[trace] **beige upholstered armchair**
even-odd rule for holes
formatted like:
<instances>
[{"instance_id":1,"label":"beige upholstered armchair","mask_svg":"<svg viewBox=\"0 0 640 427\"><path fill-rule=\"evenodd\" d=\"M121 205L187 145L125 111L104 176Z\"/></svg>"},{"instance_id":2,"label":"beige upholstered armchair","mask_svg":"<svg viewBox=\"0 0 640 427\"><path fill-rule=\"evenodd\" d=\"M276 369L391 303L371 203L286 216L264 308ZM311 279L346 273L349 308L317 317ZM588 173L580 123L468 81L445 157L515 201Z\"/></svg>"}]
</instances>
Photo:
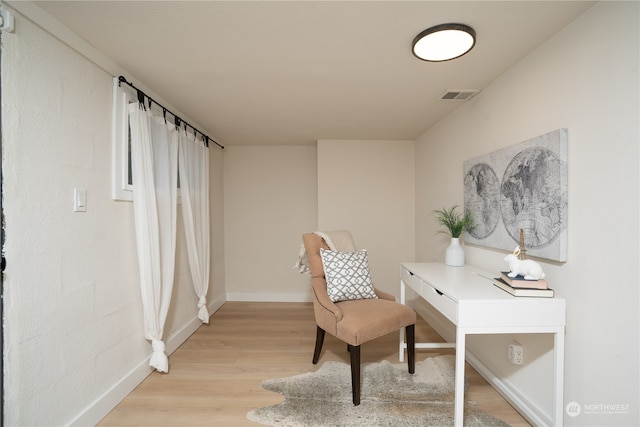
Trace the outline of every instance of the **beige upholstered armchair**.
<instances>
[{"instance_id":1,"label":"beige upholstered armchair","mask_svg":"<svg viewBox=\"0 0 640 427\"><path fill-rule=\"evenodd\" d=\"M329 251L321 254L321 250L328 251L329 247L322 237L314 233L303 234L303 242L310 268L314 311L317 327L316 343L313 358L313 364L318 363L326 331L346 343L350 354L352 385L353 405L359 405L361 384L360 371L360 347L363 343L404 328L407 338L408 370L412 375L415 371L415 330L416 314L414 310L395 301L394 296L371 287L375 293L364 298L351 299L334 302L338 298L328 293L333 290L327 284L323 262L328 266L328 256L341 253ZM329 276L331 283L334 276ZM344 256L352 256L345 252Z\"/></svg>"}]
</instances>

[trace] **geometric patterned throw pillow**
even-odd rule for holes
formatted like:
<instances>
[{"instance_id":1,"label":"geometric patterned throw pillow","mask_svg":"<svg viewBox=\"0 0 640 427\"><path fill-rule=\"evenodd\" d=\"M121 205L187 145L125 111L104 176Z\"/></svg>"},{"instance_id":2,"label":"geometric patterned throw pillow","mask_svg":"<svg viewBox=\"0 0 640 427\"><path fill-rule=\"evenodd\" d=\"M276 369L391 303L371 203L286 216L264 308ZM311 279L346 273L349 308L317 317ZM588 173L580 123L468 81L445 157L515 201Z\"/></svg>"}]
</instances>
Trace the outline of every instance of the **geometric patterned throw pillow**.
<instances>
[{"instance_id":1,"label":"geometric patterned throw pillow","mask_svg":"<svg viewBox=\"0 0 640 427\"><path fill-rule=\"evenodd\" d=\"M327 283L327 289L330 299L334 302L349 300L366 299L371 299L378 298L372 284L368 262L366 249L361 250L354 252L343 252L327 250L321 248L320 252Z\"/></svg>"}]
</instances>

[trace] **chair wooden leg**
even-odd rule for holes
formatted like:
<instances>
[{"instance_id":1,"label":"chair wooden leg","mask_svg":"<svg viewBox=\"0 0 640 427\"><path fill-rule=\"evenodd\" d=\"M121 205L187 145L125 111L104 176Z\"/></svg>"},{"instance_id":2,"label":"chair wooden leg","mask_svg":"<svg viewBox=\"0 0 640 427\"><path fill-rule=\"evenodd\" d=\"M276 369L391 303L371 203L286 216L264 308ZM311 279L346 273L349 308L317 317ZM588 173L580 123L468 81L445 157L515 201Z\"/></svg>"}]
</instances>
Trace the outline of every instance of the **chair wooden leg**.
<instances>
[{"instance_id":1,"label":"chair wooden leg","mask_svg":"<svg viewBox=\"0 0 640 427\"><path fill-rule=\"evenodd\" d=\"M318 326L317 328L316 341L314 353L312 362L315 364L318 362L322 348L325 335L325 331Z\"/></svg>"},{"instance_id":2,"label":"chair wooden leg","mask_svg":"<svg viewBox=\"0 0 640 427\"><path fill-rule=\"evenodd\" d=\"M405 330L405 334L407 338L407 350L408 370L410 374L415 374L415 324L406 326Z\"/></svg>"},{"instance_id":3,"label":"chair wooden leg","mask_svg":"<svg viewBox=\"0 0 640 427\"><path fill-rule=\"evenodd\" d=\"M360 376L360 346L351 346L350 344L349 348L351 365L352 388L352 392L353 402L354 406L358 406L360 403L361 379Z\"/></svg>"}]
</instances>

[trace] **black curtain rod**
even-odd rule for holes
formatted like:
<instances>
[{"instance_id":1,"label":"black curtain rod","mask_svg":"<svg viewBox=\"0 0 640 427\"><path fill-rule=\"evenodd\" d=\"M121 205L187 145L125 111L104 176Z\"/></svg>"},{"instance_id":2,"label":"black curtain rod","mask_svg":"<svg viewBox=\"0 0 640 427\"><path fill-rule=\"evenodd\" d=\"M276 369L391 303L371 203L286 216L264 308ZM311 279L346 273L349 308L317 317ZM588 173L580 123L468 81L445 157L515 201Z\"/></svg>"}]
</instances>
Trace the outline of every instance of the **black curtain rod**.
<instances>
[{"instance_id":1,"label":"black curtain rod","mask_svg":"<svg viewBox=\"0 0 640 427\"><path fill-rule=\"evenodd\" d=\"M180 124L184 123L185 127L191 127L196 133L200 133L205 141L205 145L208 147L210 141L217 145L219 148L224 149L224 146L220 144L202 132L191 125L169 110L161 104L146 94L132 83L126 80L125 76L119 76L119 84L124 83L133 88L138 92L138 102L144 102L144 99L139 99L146 97L150 103L152 102L162 108L165 113L168 112L173 115L175 119L176 127L180 126Z\"/></svg>"}]
</instances>

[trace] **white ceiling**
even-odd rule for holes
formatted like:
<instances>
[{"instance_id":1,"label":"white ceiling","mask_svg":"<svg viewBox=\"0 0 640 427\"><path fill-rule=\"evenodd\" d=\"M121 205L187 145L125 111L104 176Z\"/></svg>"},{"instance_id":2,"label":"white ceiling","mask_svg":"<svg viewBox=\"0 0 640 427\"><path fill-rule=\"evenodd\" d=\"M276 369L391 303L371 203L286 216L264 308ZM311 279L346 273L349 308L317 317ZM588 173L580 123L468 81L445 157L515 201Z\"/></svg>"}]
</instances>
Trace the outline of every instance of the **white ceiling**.
<instances>
[{"instance_id":1,"label":"white ceiling","mask_svg":"<svg viewBox=\"0 0 640 427\"><path fill-rule=\"evenodd\" d=\"M503 72L555 34L594 3L577 1L376 1L40 1L35 3L132 74L126 78L134 83L141 83L187 116L223 145L309 145L320 139L358 139L413 140L461 104L438 99L447 90L484 89ZM477 46L468 54L451 62L431 63L418 60L411 54L411 43L416 34L428 27L447 22L459 22L472 26L477 34Z\"/></svg>"}]
</instances>

